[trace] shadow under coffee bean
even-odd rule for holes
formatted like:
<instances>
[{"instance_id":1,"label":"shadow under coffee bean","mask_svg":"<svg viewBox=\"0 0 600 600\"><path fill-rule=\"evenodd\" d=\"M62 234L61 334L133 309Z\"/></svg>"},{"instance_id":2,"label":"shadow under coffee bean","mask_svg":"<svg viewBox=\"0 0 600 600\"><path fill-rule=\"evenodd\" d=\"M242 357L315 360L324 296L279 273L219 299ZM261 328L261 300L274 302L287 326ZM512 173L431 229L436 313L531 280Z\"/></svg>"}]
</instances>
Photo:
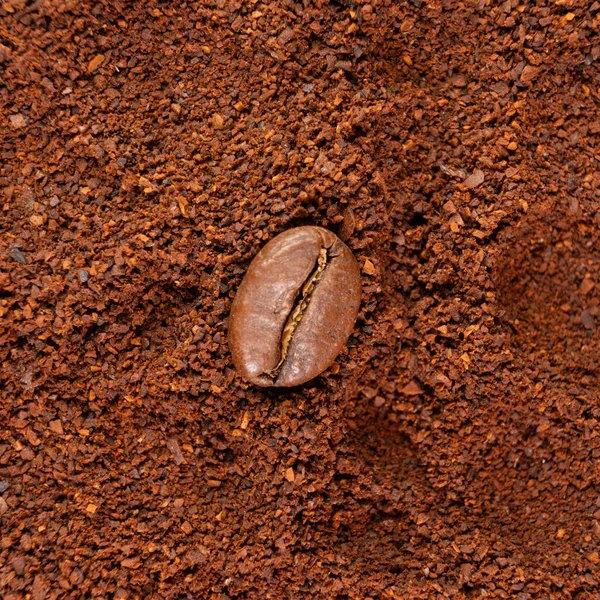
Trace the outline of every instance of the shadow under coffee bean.
<instances>
[{"instance_id":1,"label":"shadow under coffee bean","mask_svg":"<svg viewBox=\"0 0 600 600\"><path fill-rule=\"evenodd\" d=\"M349 248L334 234L320 227L307 226L295 228L282 233L266 244L252 262L233 301L229 323L228 341L236 368L246 379L259 386L289 387L301 384L317 376L331 365L348 340L358 314L361 293L360 272L357 262Z\"/></svg>"}]
</instances>

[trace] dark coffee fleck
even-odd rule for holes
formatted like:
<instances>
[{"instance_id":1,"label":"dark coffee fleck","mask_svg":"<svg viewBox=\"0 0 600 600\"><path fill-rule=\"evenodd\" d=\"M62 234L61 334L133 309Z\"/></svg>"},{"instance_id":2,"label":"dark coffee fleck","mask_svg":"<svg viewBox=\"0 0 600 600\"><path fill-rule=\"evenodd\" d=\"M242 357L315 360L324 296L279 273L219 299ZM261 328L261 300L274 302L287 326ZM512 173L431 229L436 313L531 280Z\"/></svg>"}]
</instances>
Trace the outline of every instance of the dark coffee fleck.
<instances>
[{"instance_id":1,"label":"dark coffee fleck","mask_svg":"<svg viewBox=\"0 0 600 600\"><path fill-rule=\"evenodd\" d=\"M9 253L10 257L22 264L26 264L26 262L27 262L25 257L18 247L14 246L10 248Z\"/></svg>"},{"instance_id":2,"label":"dark coffee fleck","mask_svg":"<svg viewBox=\"0 0 600 600\"><path fill-rule=\"evenodd\" d=\"M596 327L594 319L589 310L583 310L580 316L580 320L586 329L593 331Z\"/></svg>"}]
</instances>

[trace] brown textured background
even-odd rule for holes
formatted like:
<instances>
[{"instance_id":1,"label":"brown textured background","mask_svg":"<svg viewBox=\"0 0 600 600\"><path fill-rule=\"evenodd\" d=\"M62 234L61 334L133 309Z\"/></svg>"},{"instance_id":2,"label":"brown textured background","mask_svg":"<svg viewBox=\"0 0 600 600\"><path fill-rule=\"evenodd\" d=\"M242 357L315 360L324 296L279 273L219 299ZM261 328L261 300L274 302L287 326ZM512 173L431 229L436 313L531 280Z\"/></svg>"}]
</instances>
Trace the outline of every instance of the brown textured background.
<instances>
[{"instance_id":1,"label":"brown textured background","mask_svg":"<svg viewBox=\"0 0 600 600\"><path fill-rule=\"evenodd\" d=\"M333 1L101 2L2 0L0 9L0 594L5 600L73 598L316 598L345 600L419 598L596 598L600 557L599 317L599 2L584 2ZM364 270L364 303L347 351L326 375L295 391L265 392L245 385L233 372L224 334L231 299L251 258L274 234L303 223L341 230Z\"/></svg>"}]
</instances>

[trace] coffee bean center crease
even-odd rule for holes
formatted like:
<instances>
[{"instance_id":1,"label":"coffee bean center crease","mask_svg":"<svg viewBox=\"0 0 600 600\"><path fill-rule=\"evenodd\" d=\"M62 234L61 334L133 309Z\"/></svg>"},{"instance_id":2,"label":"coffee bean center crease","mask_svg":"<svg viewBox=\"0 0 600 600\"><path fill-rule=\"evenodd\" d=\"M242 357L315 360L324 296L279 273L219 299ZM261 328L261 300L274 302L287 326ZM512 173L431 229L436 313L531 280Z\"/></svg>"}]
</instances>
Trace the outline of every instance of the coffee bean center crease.
<instances>
[{"instance_id":1,"label":"coffee bean center crease","mask_svg":"<svg viewBox=\"0 0 600 600\"><path fill-rule=\"evenodd\" d=\"M329 254L327 248L321 248L317 260L315 268L310 274L299 290L298 297L287 319L282 332L280 350L280 359L273 369L266 371L265 374L274 379L277 377L287 357L289 347L295 331L301 320L309 304L312 295L328 264Z\"/></svg>"}]
</instances>

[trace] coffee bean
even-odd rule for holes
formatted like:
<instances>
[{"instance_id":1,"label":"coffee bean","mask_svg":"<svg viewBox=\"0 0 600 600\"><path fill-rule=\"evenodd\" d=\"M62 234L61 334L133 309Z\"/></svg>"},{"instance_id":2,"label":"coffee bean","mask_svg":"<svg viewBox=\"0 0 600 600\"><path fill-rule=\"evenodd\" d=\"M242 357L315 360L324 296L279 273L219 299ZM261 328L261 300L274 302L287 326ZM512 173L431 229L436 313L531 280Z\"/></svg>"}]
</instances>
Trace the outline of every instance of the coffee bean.
<instances>
[{"instance_id":1,"label":"coffee bean","mask_svg":"<svg viewBox=\"0 0 600 600\"><path fill-rule=\"evenodd\" d=\"M315 377L331 365L346 343L357 317L360 303L361 288L359 267L351 251L339 238L329 231L319 227L307 226L288 230L267 243L252 262L234 300L229 320L228 340L235 366L242 376L258 386L290 387L301 384Z\"/></svg>"}]
</instances>

